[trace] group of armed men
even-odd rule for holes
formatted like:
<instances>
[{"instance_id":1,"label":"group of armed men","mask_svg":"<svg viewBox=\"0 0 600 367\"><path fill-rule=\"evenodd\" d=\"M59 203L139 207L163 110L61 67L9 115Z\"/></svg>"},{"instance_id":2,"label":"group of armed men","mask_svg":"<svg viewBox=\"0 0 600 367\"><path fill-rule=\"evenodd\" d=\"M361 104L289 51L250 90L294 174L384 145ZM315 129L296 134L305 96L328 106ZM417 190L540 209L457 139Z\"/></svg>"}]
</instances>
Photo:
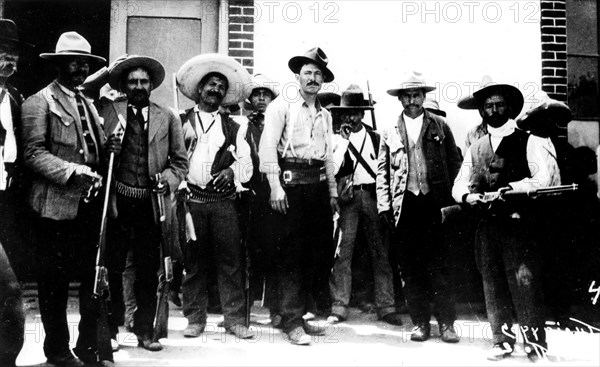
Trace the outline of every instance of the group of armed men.
<instances>
[{"instance_id":1,"label":"group of armed men","mask_svg":"<svg viewBox=\"0 0 600 367\"><path fill-rule=\"evenodd\" d=\"M279 96L277 84L261 73L252 77L233 57L206 53L188 60L176 73L179 92L196 103L179 115L149 98L166 76L161 62L149 56L125 55L90 77L89 73L107 60L92 53L90 43L75 31L61 34L54 52L39 55L56 67L56 80L23 102L17 91L6 82L16 68L20 43L14 22L1 19L0 51L2 178L1 197L4 210L10 210L12 188L26 190L26 201L36 217L31 227L42 240L35 249L40 313L46 335L43 348L49 363L59 366L111 365L113 360L98 353L97 312L93 299L99 230L104 202L93 193L109 189L106 258L110 291L109 329L113 340L123 322L123 270L133 264L135 279L128 285L137 305L131 327L141 347L154 352L164 348L153 334L163 239L169 238L176 269L184 268L181 286L183 315L189 320L183 336L196 338L205 330L211 274L215 274L225 331L243 339L255 337L245 315L249 312L244 278L247 258L251 259L251 274L265 285L265 298L272 322L292 344L310 345L312 335L323 335L326 330L304 319L325 287L330 297L329 325L349 318L352 256L358 233L364 229L372 263L378 319L393 325L403 324L395 305L391 257L399 265L410 318L415 326L410 339L419 343L431 338L431 314L436 317L442 342L455 343L460 339L453 326L456 319L455 300L448 264L448 247L442 237L442 208L458 204L477 212L475 259L482 277L487 311L494 338L488 358L497 361L513 353L516 337L511 334L514 312L524 334L525 352L534 361L544 356L545 347L543 299L535 257L536 242L528 223L528 200L488 200L485 193L496 192L500 198L561 184L561 171L552 139L554 127L544 126L535 113L515 123L525 101L515 86L486 82L459 103L460 108L478 110L484 121L469 133L470 144L463 157L440 110L423 108L427 93L434 90L419 72L408 73L388 94L399 99L403 109L397 121L379 133L362 121L373 105L357 85L351 85L331 104L318 94L324 84L335 80L326 55L318 46L288 60L299 86L298 98ZM2 252L4 324L18 325L23 319L18 284ZM67 309L69 281L79 279L79 334L73 354L69 348ZM13 365L24 339L2 329L2 366ZM245 103L247 123L237 124L224 108ZM542 107L559 102L545 100ZM333 242L334 224L339 229ZM102 179L113 175L109 185ZM535 136L524 131L540 130Z\"/></svg>"}]
</instances>

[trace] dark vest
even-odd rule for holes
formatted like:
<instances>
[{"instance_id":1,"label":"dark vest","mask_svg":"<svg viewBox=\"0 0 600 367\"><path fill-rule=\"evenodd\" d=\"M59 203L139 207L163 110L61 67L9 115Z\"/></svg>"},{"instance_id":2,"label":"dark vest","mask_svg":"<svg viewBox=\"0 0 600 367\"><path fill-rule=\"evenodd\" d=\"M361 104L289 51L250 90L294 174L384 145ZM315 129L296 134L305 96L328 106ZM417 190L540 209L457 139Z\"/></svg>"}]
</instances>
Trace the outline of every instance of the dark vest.
<instances>
[{"instance_id":1,"label":"dark vest","mask_svg":"<svg viewBox=\"0 0 600 367\"><path fill-rule=\"evenodd\" d=\"M151 185L148 168L148 129L144 130L132 114L128 108L127 125L122 144L122 150L120 154L120 162L119 167L116 173L116 179L130 186L141 187L150 187Z\"/></svg>"},{"instance_id":2,"label":"dark vest","mask_svg":"<svg viewBox=\"0 0 600 367\"><path fill-rule=\"evenodd\" d=\"M497 191L499 188L507 186L510 182L518 181L528 177L531 177L527 159L527 145L529 134L521 130L516 129L511 135L504 137L494 153L489 134L476 141L471 147L471 153L473 164L470 180L470 186L469 188L471 193L481 193L493 191Z\"/></svg>"},{"instance_id":3,"label":"dark vest","mask_svg":"<svg viewBox=\"0 0 600 367\"><path fill-rule=\"evenodd\" d=\"M221 117L221 124L223 133L225 137L225 141L221 147L217 152L213 163L211 167L211 173L212 175L232 165L235 160L234 157L228 149L233 145L237 150L237 135L240 125L230 118L229 115L219 113ZM196 131L195 118L196 115L193 108L192 108L185 111L180 117L185 130L186 129L185 125L188 123L195 133L193 137L184 136L184 142L188 155L190 159L197 144L198 136ZM212 183L207 188L212 190Z\"/></svg>"}]
</instances>

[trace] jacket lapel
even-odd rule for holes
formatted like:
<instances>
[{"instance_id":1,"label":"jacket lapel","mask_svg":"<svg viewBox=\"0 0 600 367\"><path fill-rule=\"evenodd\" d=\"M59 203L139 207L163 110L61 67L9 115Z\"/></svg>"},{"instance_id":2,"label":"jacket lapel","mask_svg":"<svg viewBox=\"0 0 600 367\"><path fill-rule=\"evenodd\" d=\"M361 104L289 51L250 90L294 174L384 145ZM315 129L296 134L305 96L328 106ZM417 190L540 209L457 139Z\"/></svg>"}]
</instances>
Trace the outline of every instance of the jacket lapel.
<instances>
[{"instance_id":1,"label":"jacket lapel","mask_svg":"<svg viewBox=\"0 0 600 367\"><path fill-rule=\"evenodd\" d=\"M72 103L68 100L67 96L61 89L58 85L56 81L51 84L50 90L51 88L52 97L61 108L71 116L74 120L79 121L79 115L75 109Z\"/></svg>"},{"instance_id":2,"label":"jacket lapel","mask_svg":"<svg viewBox=\"0 0 600 367\"><path fill-rule=\"evenodd\" d=\"M149 123L148 132L148 143L150 144L154 138L159 129L162 127L165 122L165 117L163 113L157 106L150 102L149 110L148 125Z\"/></svg>"},{"instance_id":3,"label":"jacket lapel","mask_svg":"<svg viewBox=\"0 0 600 367\"><path fill-rule=\"evenodd\" d=\"M118 119L120 114L125 122L125 126L128 118L127 113L127 100L120 100L112 103L113 109L115 114L115 118L111 118L104 122L106 126L105 125L105 130L107 135L111 135L115 129L118 124ZM126 126L122 128L126 129Z\"/></svg>"}]
</instances>

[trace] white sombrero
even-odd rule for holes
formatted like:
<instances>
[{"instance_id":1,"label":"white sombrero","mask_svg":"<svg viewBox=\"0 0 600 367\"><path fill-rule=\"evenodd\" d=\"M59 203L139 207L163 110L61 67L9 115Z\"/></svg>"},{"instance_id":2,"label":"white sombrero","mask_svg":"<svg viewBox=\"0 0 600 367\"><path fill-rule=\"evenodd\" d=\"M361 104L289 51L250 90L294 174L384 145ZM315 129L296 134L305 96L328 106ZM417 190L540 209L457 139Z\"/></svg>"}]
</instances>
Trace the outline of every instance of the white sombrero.
<instances>
[{"instance_id":1,"label":"white sombrero","mask_svg":"<svg viewBox=\"0 0 600 367\"><path fill-rule=\"evenodd\" d=\"M229 87L226 95L221 104L226 106L241 102L245 100L250 92L248 87L251 83L251 79L250 75L244 67L233 58L225 55L212 53L198 55L187 61L180 67L176 77L178 86L182 94L194 101L198 102L199 96L198 87L199 83L207 74L215 72L224 75L227 79Z\"/></svg>"}]
</instances>

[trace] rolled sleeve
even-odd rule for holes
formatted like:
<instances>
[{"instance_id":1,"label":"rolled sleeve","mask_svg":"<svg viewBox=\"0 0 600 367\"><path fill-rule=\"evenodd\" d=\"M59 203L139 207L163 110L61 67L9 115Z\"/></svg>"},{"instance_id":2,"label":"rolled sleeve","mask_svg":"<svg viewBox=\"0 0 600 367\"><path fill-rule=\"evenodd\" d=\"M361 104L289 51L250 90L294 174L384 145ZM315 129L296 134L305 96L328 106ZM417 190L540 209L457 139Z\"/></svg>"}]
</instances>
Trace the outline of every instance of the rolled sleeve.
<instances>
[{"instance_id":1,"label":"rolled sleeve","mask_svg":"<svg viewBox=\"0 0 600 367\"><path fill-rule=\"evenodd\" d=\"M234 181L242 183L246 183L252 178L253 170L253 165L251 155L251 150L249 145L246 141L247 125L242 125L239 129L236 138L236 159L230 167L233 171L234 175Z\"/></svg>"}]
</instances>

